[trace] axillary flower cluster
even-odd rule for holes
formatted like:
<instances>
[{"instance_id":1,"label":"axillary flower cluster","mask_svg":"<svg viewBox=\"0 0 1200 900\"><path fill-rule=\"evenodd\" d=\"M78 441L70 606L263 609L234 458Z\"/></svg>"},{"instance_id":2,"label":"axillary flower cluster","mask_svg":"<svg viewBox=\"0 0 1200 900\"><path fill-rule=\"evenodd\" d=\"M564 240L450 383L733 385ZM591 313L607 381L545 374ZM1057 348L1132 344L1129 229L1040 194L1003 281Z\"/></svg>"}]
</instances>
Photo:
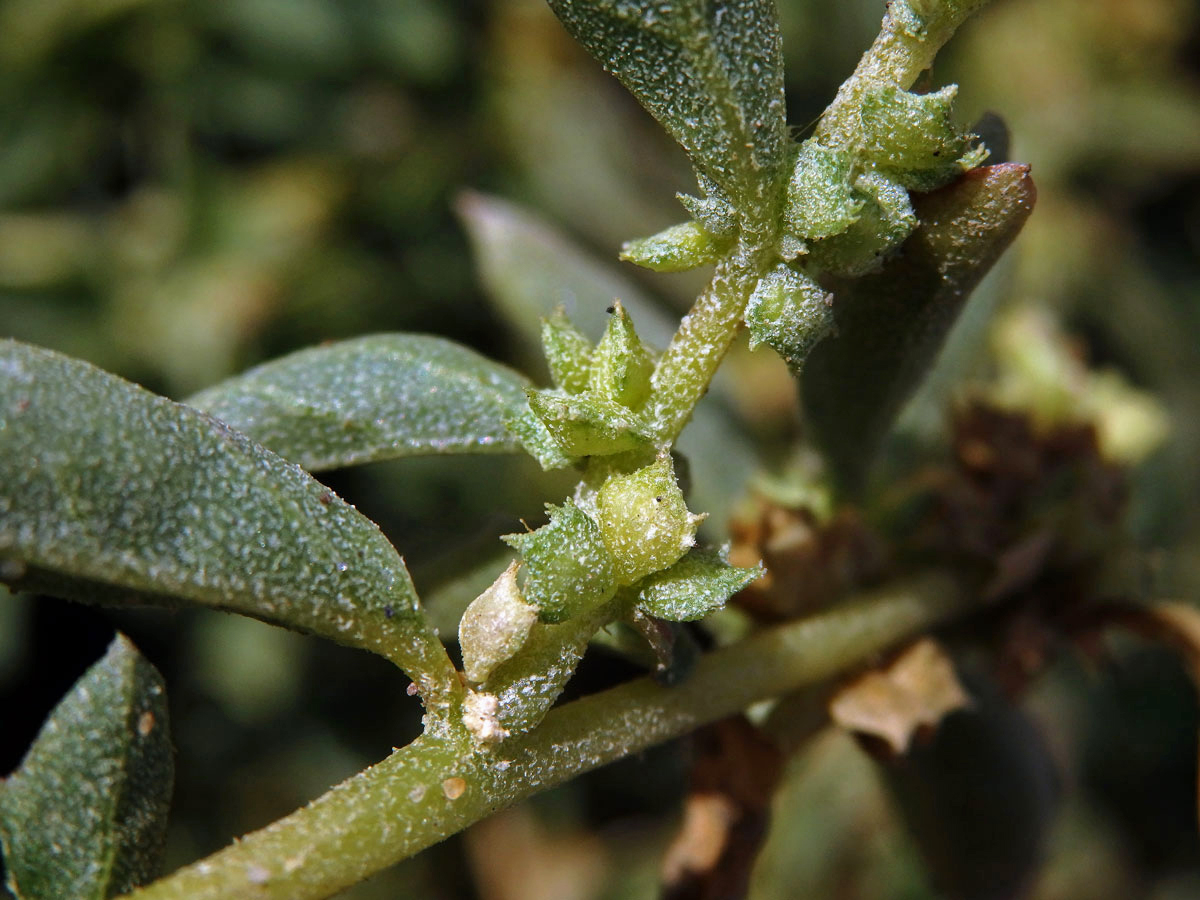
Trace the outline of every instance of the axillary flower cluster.
<instances>
[{"instance_id":1,"label":"axillary flower cluster","mask_svg":"<svg viewBox=\"0 0 1200 900\"><path fill-rule=\"evenodd\" d=\"M559 311L543 322L542 340L554 387L528 390L528 408L508 426L545 468L576 466L583 476L572 498L549 508L549 523L533 531L504 537L521 558L470 606L459 628L465 674L472 687L472 733L488 741L504 736L516 721L504 704L522 705L521 728L535 724L530 697L546 708L557 693L544 685L564 683L589 636L609 621L696 620L716 609L761 573L761 567L733 568L720 551L697 548L696 531L703 518L688 511L670 447L738 329L747 327L752 346L767 344L798 374L813 346L834 332L838 286L878 270L919 225L909 193L933 191L982 163L988 152L952 120L956 86L925 94L909 90L916 75L977 1L932 3L906 0L892 4L880 38L806 140L796 141L785 134L777 31L762 2L725 12L746 17L747 43L716 49L726 38L719 29L699 37L711 24L694 8L651 3L629 7L556 4L561 18L670 130L695 162L699 196L679 195L690 220L624 246L621 258L656 271L678 271L715 264L713 281L662 356L642 342L619 300L611 308L606 330L595 346ZM672 47L685 48L695 72L715 84L714 95L678 99L679 73L646 61ZM774 74L764 88L729 73L734 60L749 71L766 63ZM536 659L550 660L555 672L537 671ZM689 364L689 352L706 356L703 366Z\"/></svg>"}]
</instances>

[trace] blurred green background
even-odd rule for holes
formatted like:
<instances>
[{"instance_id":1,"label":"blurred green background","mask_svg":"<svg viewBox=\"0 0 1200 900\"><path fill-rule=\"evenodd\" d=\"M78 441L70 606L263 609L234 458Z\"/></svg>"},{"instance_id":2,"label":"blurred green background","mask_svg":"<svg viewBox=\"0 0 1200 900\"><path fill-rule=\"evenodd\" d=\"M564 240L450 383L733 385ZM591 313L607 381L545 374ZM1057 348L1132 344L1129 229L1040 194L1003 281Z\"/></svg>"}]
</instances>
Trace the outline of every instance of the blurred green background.
<instances>
[{"instance_id":1,"label":"blurred green background","mask_svg":"<svg viewBox=\"0 0 1200 900\"><path fill-rule=\"evenodd\" d=\"M484 287L456 209L466 188L515 201L604 265L621 242L681 219L674 192L693 188L683 156L624 92L571 43L539 0L3 0L0 4L0 333L75 355L177 399L257 362L320 341L391 329L442 334L536 372L526 333ZM1149 553L1152 593L1200 600L1200 3L1186 0L997 0L952 42L935 71L936 82L959 81L962 118L1000 111L1013 133L1011 159L1032 162L1039 207L1004 267L986 286L936 381L952 385L970 362L989 311L1021 302L1053 311L1092 363L1113 367L1160 399L1171 417L1171 438L1138 471L1131 525ZM419 712L386 662L236 618L194 613L111 613L40 599L0 597L0 772L14 768L50 706L102 651L115 625L125 629L168 678L179 769L168 866L183 864L292 809L414 736ZM1036 688L1028 703L1058 769L1062 800L1052 827L1047 861L1029 889L1036 898L1200 897L1196 817L1196 701L1178 666L1160 652L1132 645L1101 672L1068 654ZM346 894L355 898L616 898L653 896L658 859L677 823L687 747L679 744L612 767L446 843ZM874 769L846 738L828 737L796 762L778 807L775 831L755 876L753 897L919 898L932 896ZM331 475L328 482L385 527L430 595L460 563L455 547L476 555L565 489L526 460L413 460ZM813 121L879 28L879 0L783 0L790 120L800 130ZM797 430L794 391L779 361L738 351L726 395L749 434L774 451ZM686 308L697 278L622 276L673 316ZM936 446L945 391L931 393L905 420L911 440ZM587 662L573 690L593 689L629 675L624 665L602 657Z\"/></svg>"}]
</instances>

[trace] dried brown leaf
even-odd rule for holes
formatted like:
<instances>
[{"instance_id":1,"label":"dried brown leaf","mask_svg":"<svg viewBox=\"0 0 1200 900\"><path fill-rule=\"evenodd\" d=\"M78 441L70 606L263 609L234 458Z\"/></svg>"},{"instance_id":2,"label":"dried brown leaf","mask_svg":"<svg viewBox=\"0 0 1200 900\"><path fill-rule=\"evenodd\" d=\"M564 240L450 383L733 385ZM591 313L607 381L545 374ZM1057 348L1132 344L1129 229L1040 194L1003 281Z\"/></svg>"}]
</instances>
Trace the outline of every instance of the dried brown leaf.
<instances>
[{"instance_id":1,"label":"dried brown leaf","mask_svg":"<svg viewBox=\"0 0 1200 900\"><path fill-rule=\"evenodd\" d=\"M918 730L935 728L946 714L970 705L970 698L956 676L952 661L933 639L923 638L910 646L885 667L866 672L835 694L830 702L830 714L834 722L847 730L881 739L896 755L906 752Z\"/></svg>"}]
</instances>

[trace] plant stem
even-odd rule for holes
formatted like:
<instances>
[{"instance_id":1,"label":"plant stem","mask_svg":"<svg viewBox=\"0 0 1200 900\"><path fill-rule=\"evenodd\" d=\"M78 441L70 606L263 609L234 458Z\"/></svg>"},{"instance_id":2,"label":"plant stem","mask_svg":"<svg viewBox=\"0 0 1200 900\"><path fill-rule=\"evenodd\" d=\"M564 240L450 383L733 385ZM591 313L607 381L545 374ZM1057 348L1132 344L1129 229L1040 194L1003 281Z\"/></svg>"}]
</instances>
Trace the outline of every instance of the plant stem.
<instances>
[{"instance_id":1,"label":"plant stem","mask_svg":"<svg viewBox=\"0 0 1200 900\"><path fill-rule=\"evenodd\" d=\"M930 67L935 56L966 18L986 4L990 0L895 0L885 15L879 35L860 61L855 71L841 86L835 98L823 115L816 129L816 136L827 146L852 146L861 127L858 117L866 94L888 85L909 89L923 70ZM906 25L918 18L924 28L913 34Z\"/></svg>"},{"instance_id":2,"label":"plant stem","mask_svg":"<svg viewBox=\"0 0 1200 900\"><path fill-rule=\"evenodd\" d=\"M130 896L139 900L236 900L247 897L301 900L326 897L435 843L498 810L580 774L744 709L751 703L830 678L902 640L967 610L968 599L947 574L929 573L881 589L804 620L774 628L703 657L684 684L666 688L645 677L554 709L536 730L513 738L491 750L479 750L465 740L424 736L282 820Z\"/></svg>"},{"instance_id":3,"label":"plant stem","mask_svg":"<svg viewBox=\"0 0 1200 900\"><path fill-rule=\"evenodd\" d=\"M689 420L696 404L702 398L741 325L745 307L761 272L758 262L763 253L743 246L718 264L708 285L685 317L659 361L652 376L652 392L648 404L654 439L661 445L672 444Z\"/></svg>"}]
</instances>

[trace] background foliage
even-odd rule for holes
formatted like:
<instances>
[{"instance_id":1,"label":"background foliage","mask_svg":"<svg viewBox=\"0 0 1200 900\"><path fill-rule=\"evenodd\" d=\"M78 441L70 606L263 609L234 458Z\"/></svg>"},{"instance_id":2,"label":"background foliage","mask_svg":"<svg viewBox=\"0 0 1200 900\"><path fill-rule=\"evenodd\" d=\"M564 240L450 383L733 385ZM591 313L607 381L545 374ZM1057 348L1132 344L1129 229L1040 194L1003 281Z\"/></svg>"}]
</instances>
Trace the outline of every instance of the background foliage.
<instances>
[{"instance_id":1,"label":"background foliage","mask_svg":"<svg viewBox=\"0 0 1200 900\"><path fill-rule=\"evenodd\" d=\"M530 345L485 293L455 211L465 187L521 202L604 262L622 242L680 219L673 192L691 189L685 160L627 95L575 46L538 0L11 0L0 6L0 333L75 355L178 399L263 359L328 339L396 329L444 335L537 373ZM936 80L958 80L964 117L1000 110L1013 132L1012 158L1032 163L1040 204L1008 262L984 287L932 384L912 406L892 447L895 463L937 457L949 388L978 362L987 312L1027 303L1059 315L1091 363L1112 366L1158 395L1171 414L1171 439L1138 471L1132 523L1146 546L1159 548L1146 590L1161 596L1200 597L1200 161L1200 5L1193 0L998 0L949 44ZM387 662L238 618L195 612L106 613L54 601L0 597L0 772L14 768L49 708L104 650L117 623L166 676L178 760L168 870L287 812L415 735L419 710ZM1171 658L1136 646L1103 671L1068 655L1035 690L1029 702L1064 777L1062 807L1034 897L1185 897L1200 891L1195 805L1196 711L1189 685ZM350 897L626 897L650 895L684 787L684 747L676 745L612 767L473 830L347 893ZM926 897L919 867L866 758L832 735L795 763L781 799L775 834L757 870L755 896ZM329 483L385 528L428 597L467 559L566 489L527 458L409 459L326 476ZM826 104L877 29L882 5L872 0L783 0L790 122L809 123ZM773 353L737 351L726 391L750 433L777 454L798 429L793 383ZM695 276L626 273L674 315L695 294ZM628 674L624 664L600 656L585 663L573 692L611 683Z\"/></svg>"}]
</instances>

